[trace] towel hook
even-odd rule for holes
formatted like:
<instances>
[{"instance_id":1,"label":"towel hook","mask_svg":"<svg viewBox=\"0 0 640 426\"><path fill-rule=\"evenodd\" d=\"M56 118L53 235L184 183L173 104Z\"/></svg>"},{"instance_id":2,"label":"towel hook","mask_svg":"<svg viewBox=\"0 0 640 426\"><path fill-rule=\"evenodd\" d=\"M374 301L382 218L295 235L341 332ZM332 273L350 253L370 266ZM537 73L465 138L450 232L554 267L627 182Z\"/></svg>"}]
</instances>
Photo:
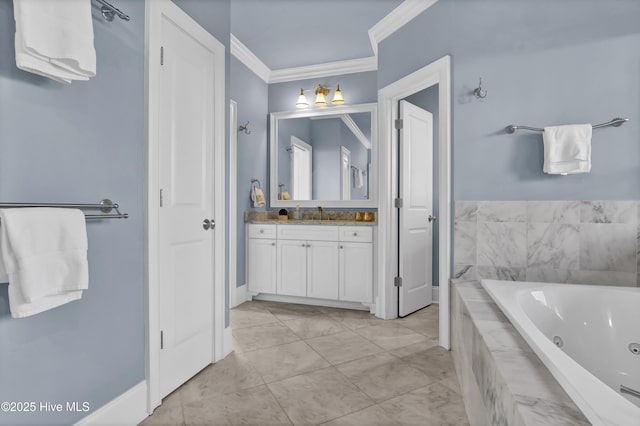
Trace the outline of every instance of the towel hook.
<instances>
[{"instance_id":1,"label":"towel hook","mask_svg":"<svg viewBox=\"0 0 640 426\"><path fill-rule=\"evenodd\" d=\"M473 92L476 98L482 99L486 98L487 94L487 91L482 89L482 78L480 78L479 81L479 85Z\"/></svg>"},{"instance_id":2,"label":"towel hook","mask_svg":"<svg viewBox=\"0 0 640 426\"><path fill-rule=\"evenodd\" d=\"M238 131L241 131L248 135L252 133L251 132L248 128L249 122L248 120L247 123L244 125L240 125Z\"/></svg>"},{"instance_id":3,"label":"towel hook","mask_svg":"<svg viewBox=\"0 0 640 426\"><path fill-rule=\"evenodd\" d=\"M249 181L251 181L252 187L255 186L256 186L261 189L261 184L258 178L253 178ZM253 185L256 184L257 182L257 185Z\"/></svg>"}]
</instances>

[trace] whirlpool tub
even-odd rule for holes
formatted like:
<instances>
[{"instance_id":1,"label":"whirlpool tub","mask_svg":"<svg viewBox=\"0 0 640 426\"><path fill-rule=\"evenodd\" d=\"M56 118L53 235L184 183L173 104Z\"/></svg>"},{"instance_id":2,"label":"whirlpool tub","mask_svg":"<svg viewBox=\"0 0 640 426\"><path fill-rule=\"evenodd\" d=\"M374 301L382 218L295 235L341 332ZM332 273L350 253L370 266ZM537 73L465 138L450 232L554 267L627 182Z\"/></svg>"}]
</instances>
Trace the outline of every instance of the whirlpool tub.
<instances>
[{"instance_id":1,"label":"whirlpool tub","mask_svg":"<svg viewBox=\"0 0 640 426\"><path fill-rule=\"evenodd\" d=\"M482 280L482 285L591 423L597 425L640 426L640 288L521 282Z\"/></svg>"}]
</instances>

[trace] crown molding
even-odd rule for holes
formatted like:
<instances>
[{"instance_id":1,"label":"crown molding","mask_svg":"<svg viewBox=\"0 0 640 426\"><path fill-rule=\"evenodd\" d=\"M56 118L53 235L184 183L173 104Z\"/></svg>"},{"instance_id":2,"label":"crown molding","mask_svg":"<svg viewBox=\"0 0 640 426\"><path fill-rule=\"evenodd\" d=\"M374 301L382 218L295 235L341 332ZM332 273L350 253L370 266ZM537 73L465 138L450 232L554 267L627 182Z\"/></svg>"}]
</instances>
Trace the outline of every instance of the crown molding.
<instances>
[{"instance_id":1,"label":"crown molding","mask_svg":"<svg viewBox=\"0 0 640 426\"><path fill-rule=\"evenodd\" d=\"M378 22L368 31L369 37L375 56L378 56L378 44L420 14L436 3L439 0L406 0L398 6Z\"/></svg>"},{"instance_id":2,"label":"crown molding","mask_svg":"<svg viewBox=\"0 0 640 426\"><path fill-rule=\"evenodd\" d=\"M397 7L372 27L368 32L370 41L374 52L374 56L320 64L272 70L257 57L251 50L231 33L231 54L239 60L266 83L271 84L355 73L373 71L378 69L377 53L379 43L437 2L439 0L406 0Z\"/></svg>"},{"instance_id":3,"label":"crown molding","mask_svg":"<svg viewBox=\"0 0 640 426\"><path fill-rule=\"evenodd\" d=\"M339 61L313 65L275 70L272 69L269 83L278 83L331 76L372 71L376 71L378 66L376 56L370 57Z\"/></svg>"},{"instance_id":4,"label":"crown molding","mask_svg":"<svg viewBox=\"0 0 640 426\"><path fill-rule=\"evenodd\" d=\"M230 36L230 46L231 54L246 66L266 83L270 83L270 77L272 72L251 50L232 34Z\"/></svg>"},{"instance_id":5,"label":"crown molding","mask_svg":"<svg viewBox=\"0 0 640 426\"><path fill-rule=\"evenodd\" d=\"M344 114L340 117L343 122L352 132L365 148L366 149L371 149L371 142L365 135L349 114Z\"/></svg>"}]
</instances>

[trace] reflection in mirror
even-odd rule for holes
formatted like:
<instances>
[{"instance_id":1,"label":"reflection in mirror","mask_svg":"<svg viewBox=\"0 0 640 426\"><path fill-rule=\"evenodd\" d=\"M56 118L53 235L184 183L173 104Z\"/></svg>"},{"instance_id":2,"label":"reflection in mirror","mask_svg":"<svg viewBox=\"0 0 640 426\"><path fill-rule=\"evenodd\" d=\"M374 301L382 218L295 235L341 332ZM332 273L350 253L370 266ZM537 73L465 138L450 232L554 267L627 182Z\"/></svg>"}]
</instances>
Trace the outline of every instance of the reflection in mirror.
<instances>
[{"instance_id":1,"label":"reflection in mirror","mask_svg":"<svg viewBox=\"0 0 640 426\"><path fill-rule=\"evenodd\" d=\"M372 192L370 175L372 162L372 119L374 106L369 106L365 112L352 105L340 112L338 108L322 111L306 111L307 116L300 116L305 112L293 113L272 113L272 138L277 138L275 153L272 139L272 178L276 176L277 182L271 182L272 194L277 194L274 205L286 206L300 204L296 201L348 201L364 202L372 199ZM281 117L286 114L294 117Z\"/></svg>"}]
</instances>

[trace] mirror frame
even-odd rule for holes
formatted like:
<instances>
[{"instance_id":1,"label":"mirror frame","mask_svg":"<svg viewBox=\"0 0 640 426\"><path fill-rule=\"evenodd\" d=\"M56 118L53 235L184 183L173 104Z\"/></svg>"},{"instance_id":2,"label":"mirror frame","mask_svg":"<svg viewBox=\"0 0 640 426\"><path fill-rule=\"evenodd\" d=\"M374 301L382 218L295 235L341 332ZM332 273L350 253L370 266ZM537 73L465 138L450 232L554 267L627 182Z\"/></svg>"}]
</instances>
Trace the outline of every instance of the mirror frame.
<instances>
[{"instance_id":1,"label":"mirror frame","mask_svg":"<svg viewBox=\"0 0 640 426\"><path fill-rule=\"evenodd\" d=\"M292 111L270 113L270 138L269 142L270 148L269 164L270 170L270 207L294 207L298 205L306 208L319 206L333 208L377 208L378 181L377 177L378 159L378 140L377 103L368 103L343 106L316 108L309 108ZM366 200L277 200L278 188L278 137L278 121L284 119L327 116L342 114L364 113L371 112L371 151L370 190L370 198Z\"/></svg>"}]
</instances>

